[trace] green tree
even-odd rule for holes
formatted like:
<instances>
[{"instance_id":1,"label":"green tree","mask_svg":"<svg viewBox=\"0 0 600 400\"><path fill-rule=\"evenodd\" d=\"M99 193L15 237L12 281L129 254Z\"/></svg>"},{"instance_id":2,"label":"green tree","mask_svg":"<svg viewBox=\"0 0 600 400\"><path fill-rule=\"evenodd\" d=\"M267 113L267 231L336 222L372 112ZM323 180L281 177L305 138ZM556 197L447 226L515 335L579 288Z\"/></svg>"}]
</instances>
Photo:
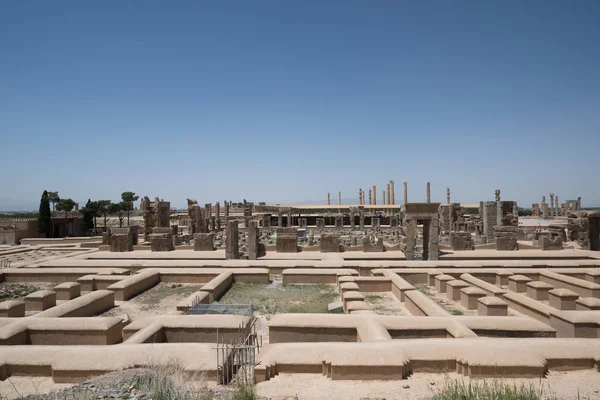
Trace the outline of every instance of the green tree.
<instances>
[{"instance_id":1,"label":"green tree","mask_svg":"<svg viewBox=\"0 0 600 400\"><path fill-rule=\"evenodd\" d=\"M48 192L45 190L41 196L37 226L39 233L45 233L48 238L51 234L52 224L52 219L50 209L50 204Z\"/></svg>"},{"instance_id":2,"label":"green tree","mask_svg":"<svg viewBox=\"0 0 600 400\"><path fill-rule=\"evenodd\" d=\"M127 215L127 224L129 227L130 219L130 212L133 211L134 202L138 200L139 198L140 197L133 192L123 192L121 195L122 200L125 204Z\"/></svg>"},{"instance_id":3,"label":"green tree","mask_svg":"<svg viewBox=\"0 0 600 400\"><path fill-rule=\"evenodd\" d=\"M106 232L107 230L107 220L108 208L112 201L108 200L100 200L96 202L98 214L103 216L104 222L104 228Z\"/></svg>"},{"instance_id":4,"label":"green tree","mask_svg":"<svg viewBox=\"0 0 600 400\"><path fill-rule=\"evenodd\" d=\"M112 214L117 214L119 219L119 226L122 227L124 218L124 212L126 212L128 208L128 203L124 202L120 202L118 203L111 203L108 207L108 212Z\"/></svg>"},{"instance_id":5,"label":"green tree","mask_svg":"<svg viewBox=\"0 0 600 400\"><path fill-rule=\"evenodd\" d=\"M97 211L94 203L89 198L88 201L84 207L79 211L83 214L84 228L87 230L95 229L95 220L97 216Z\"/></svg>"},{"instance_id":6,"label":"green tree","mask_svg":"<svg viewBox=\"0 0 600 400\"><path fill-rule=\"evenodd\" d=\"M52 205L52 217L51 221L52 229L52 233L51 237L54 237L54 223L53 219L55 216L55 210L56 210L55 206L60 202L60 198L58 194L58 192L48 192L48 199Z\"/></svg>"},{"instance_id":7,"label":"green tree","mask_svg":"<svg viewBox=\"0 0 600 400\"><path fill-rule=\"evenodd\" d=\"M69 218L68 217L68 212L72 211L74 209L76 202L69 198L66 199L61 199L57 205L56 204L56 209L59 211L64 211L65 213L65 219Z\"/></svg>"}]
</instances>

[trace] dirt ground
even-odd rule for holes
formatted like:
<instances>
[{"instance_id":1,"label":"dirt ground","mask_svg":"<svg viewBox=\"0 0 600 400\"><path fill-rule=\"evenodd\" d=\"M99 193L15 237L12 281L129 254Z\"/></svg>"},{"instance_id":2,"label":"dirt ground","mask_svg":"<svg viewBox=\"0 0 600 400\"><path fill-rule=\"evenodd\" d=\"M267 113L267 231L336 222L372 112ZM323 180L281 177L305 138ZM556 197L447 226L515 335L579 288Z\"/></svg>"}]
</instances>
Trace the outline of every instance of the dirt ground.
<instances>
[{"instance_id":1,"label":"dirt ground","mask_svg":"<svg viewBox=\"0 0 600 400\"><path fill-rule=\"evenodd\" d=\"M380 315L397 315L395 316L411 315L403 304L390 292L373 292L365 295L365 302L370 305L375 312Z\"/></svg>"},{"instance_id":2,"label":"dirt ground","mask_svg":"<svg viewBox=\"0 0 600 400\"><path fill-rule=\"evenodd\" d=\"M439 305L446 310L454 315L476 315L476 310L469 310L462 306L460 302L454 301L450 299L444 294L437 292L434 287L426 285L417 286L417 289L429 297L433 300Z\"/></svg>"},{"instance_id":3,"label":"dirt ground","mask_svg":"<svg viewBox=\"0 0 600 400\"><path fill-rule=\"evenodd\" d=\"M319 374L282 374L269 381L263 382L257 385L258 394L265 397L288 396L297 395L299 400L328 400L333 399L356 400L363 398L380 398L388 400L405 399L428 399L437 391L442 389L446 379L464 379L455 373L445 375L441 374L419 373L401 381L343 381L331 380ZM542 388L544 395L540 398L551 399L596 400L600 399L600 378L597 371L591 370L565 372L551 372L546 379L526 379L506 380L510 385L513 381L519 386L522 382L526 385L534 384L536 388ZM468 378L464 378L465 382L469 382Z\"/></svg>"},{"instance_id":4,"label":"dirt ground","mask_svg":"<svg viewBox=\"0 0 600 400\"><path fill-rule=\"evenodd\" d=\"M446 380L462 380L466 383L470 382L468 378L464 378L454 373L446 374L416 373L406 380L398 381L333 381L319 374L281 374L270 380L257 385L258 395L270 398L297 395L299 400L330 400L334 399L357 400L362 398L394 400L405 399L412 400L429 398L436 392L442 389ZM558 399L573 400L600 400L600 379L597 371L591 370L564 372L553 371L544 379L510 379L506 381L510 384L534 385L537 391L541 389L543 394L540 398L550 400ZM18 399L30 395L48 393L52 391L73 386L69 384L54 384L51 377L36 377L14 376L4 381L0 381L0 399Z\"/></svg>"},{"instance_id":5,"label":"dirt ground","mask_svg":"<svg viewBox=\"0 0 600 400\"><path fill-rule=\"evenodd\" d=\"M176 309L176 304L193 293L200 290L203 285L185 284L177 284L159 283L159 284L128 301L120 302L116 302L117 306L100 315L102 317L127 315L131 321L135 320L142 317L171 314L181 314Z\"/></svg>"}]
</instances>

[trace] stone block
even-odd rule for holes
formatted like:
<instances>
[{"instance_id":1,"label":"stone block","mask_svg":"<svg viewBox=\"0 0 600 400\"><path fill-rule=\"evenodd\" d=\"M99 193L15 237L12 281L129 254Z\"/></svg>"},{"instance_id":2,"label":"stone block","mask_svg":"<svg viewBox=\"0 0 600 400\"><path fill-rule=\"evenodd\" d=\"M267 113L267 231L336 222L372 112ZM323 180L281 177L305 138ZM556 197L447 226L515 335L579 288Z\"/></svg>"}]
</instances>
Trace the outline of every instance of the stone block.
<instances>
[{"instance_id":1,"label":"stone block","mask_svg":"<svg viewBox=\"0 0 600 400\"><path fill-rule=\"evenodd\" d=\"M59 300L66 301L71 300L80 296L81 292L81 287L80 283L74 282L65 282L54 287L53 289L56 293L56 299Z\"/></svg>"},{"instance_id":2,"label":"stone block","mask_svg":"<svg viewBox=\"0 0 600 400\"><path fill-rule=\"evenodd\" d=\"M508 316L508 304L503 300L497 297L490 296L486 296L477 299L478 305L477 310L479 316Z\"/></svg>"},{"instance_id":3,"label":"stone block","mask_svg":"<svg viewBox=\"0 0 600 400\"><path fill-rule=\"evenodd\" d=\"M576 310L579 310L596 311L600 310L600 299L595 298L591 297L586 297L584 298L580 298L576 300Z\"/></svg>"},{"instance_id":4,"label":"stone block","mask_svg":"<svg viewBox=\"0 0 600 400\"><path fill-rule=\"evenodd\" d=\"M47 290L40 290L30 294L25 297L25 303L26 311L43 311L56 305L56 292Z\"/></svg>"},{"instance_id":5,"label":"stone block","mask_svg":"<svg viewBox=\"0 0 600 400\"><path fill-rule=\"evenodd\" d=\"M110 238L110 252L126 252L133 251L132 239L130 234L112 234Z\"/></svg>"},{"instance_id":6,"label":"stone block","mask_svg":"<svg viewBox=\"0 0 600 400\"><path fill-rule=\"evenodd\" d=\"M531 282L531 279L523 275L513 275L508 277L508 286L509 290L518 293L523 293L527 291L527 283Z\"/></svg>"},{"instance_id":7,"label":"stone block","mask_svg":"<svg viewBox=\"0 0 600 400\"><path fill-rule=\"evenodd\" d=\"M453 251L459 251L474 250L471 233L467 232L451 232L450 237L451 246Z\"/></svg>"},{"instance_id":8,"label":"stone block","mask_svg":"<svg viewBox=\"0 0 600 400\"><path fill-rule=\"evenodd\" d=\"M156 252L174 251L173 239L171 233L153 233L149 235L149 239L151 244L151 251Z\"/></svg>"},{"instance_id":9,"label":"stone block","mask_svg":"<svg viewBox=\"0 0 600 400\"><path fill-rule=\"evenodd\" d=\"M563 248L563 239L561 236L557 236L553 238L553 239L548 236L540 236L539 241L540 246L542 250L546 251L557 250L562 250Z\"/></svg>"},{"instance_id":10,"label":"stone block","mask_svg":"<svg viewBox=\"0 0 600 400\"><path fill-rule=\"evenodd\" d=\"M516 228L513 226L494 226L494 234L496 245L496 250L503 251L514 251L518 250L518 246L516 234Z\"/></svg>"},{"instance_id":11,"label":"stone block","mask_svg":"<svg viewBox=\"0 0 600 400\"><path fill-rule=\"evenodd\" d=\"M479 288L469 286L461 289L460 292L460 300L462 306L469 310L477 310L478 306L478 299L487 296L486 292Z\"/></svg>"},{"instance_id":12,"label":"stone block","mask_svg":"<svg viewBox=\"0 0 600 400\"><path fill-rule=\"evenodd\" d=\"M284 253L294 253L298 251L297 240L297 228L277 228L276 247L276 251Z\"/></svg>"},{"instance_id":13,"label":"stone block","mask_svg":"<svg viewBox=\"0 0 600 400\"><path fill-rule=\"evenodd\" d=\"M340 240L339 235L335 234L322 234L320 242L321 248L320 252L340 252Z\"/></svg>"},{"instance_id":14,"label":"stone block","mask_svg":"<svg viewBox=\"0 0 600 400\"><path fill-rule=\"evenodd\" d=\"M25 301L21 300L7 300L0 303L0 318L16 318L25 316Z\"/></svg>"},{"instance_id":15,"label":"stone block","mask_svg":"<svg viewBox=\"0 0 600 400\"><path fill-rule=\"evenodd\" d=\"M437 292L442 294L446 293L447 287L447 282L454 280L455 280L455 278L449 275L441 274L443 275L439 275L435 276L435 288Z\"/></svg>"},{"instance_id":16,"label":"stone block","mask_svg":"<svg viewBox=\"0 0 600 400\"><path fill-rule=\"evenodd\" d=\"M469 284L461 280L451 280L446 283L446 294L449 299L456 301L461 301L461 290L469 286Z\"/></svg>"},{"instance_id":17,"label":"stone block","mask_svg":"<svg viewBox=\"0 0 600 400\"><path fill-rule=\"evenodd\" d=\"M377 238L376 240L376 244L374 245L368 237L365 237L363 241L363 248L364 252L383 252L385 251L383 239L381 238Z\"/></svg>"},{"instance_id":18,"label":"stone block","mask_svg":"<svg viewBox=\"0 0 600 400\"><path fill-rule=\"evenodd\" d=\"M193 235L194 239L194 251L215 251L214 242L214 233L196 233Z\"/></svg>"},{"instance_id":19,"label":"stone block","mask_svg":"<svg viewBox=\"0 0 600 400\"><path fill-rule=\"evenodd\" d=\"M548 292L549 296L549 305L559 310L576 310L576 301L579 297L578 294L570 290L562 288L557 289L553 289Z\"/></svg>"},{"instance_id":20,"label":"stone block","mask_svg":"<svg viewBox=\"0 0 600 400\"><path fill-rule=\"evenodd\" d=\"M528 296L534 299L543 301L548 300L548 292L553 289L553 286L545 282L539 281L533 281L526 283L526 291Z\"/></svg>"},{"instance_id":21,"label":"stone block","mask_svg":"<svg viewBox=\"0 0 600 400\"><path fill-rule=\"evenodd\" d=\"M239 259L239 225L237 220L228 221L227 227L226 242L226 259Z\"/></svg>"},{"instance_id":22,"label":"stone block","mask_svg":"<svg viewBox=\"0 0 600 400\"><path fill-rule=\"evenodd\" d=\"M328 312L331 313L340 313L340 314L344 312L344 304L342 301L339 301L335 302L328 304Z\"/></svg>"}]
</instances>

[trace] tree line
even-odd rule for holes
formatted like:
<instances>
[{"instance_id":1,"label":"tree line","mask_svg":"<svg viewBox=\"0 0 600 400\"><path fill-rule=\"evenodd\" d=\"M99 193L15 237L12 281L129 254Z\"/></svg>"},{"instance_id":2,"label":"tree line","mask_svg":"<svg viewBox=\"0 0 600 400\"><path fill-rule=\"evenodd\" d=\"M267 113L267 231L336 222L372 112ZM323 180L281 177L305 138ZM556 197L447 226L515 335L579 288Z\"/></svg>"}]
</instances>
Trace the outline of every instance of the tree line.
<instances>
[{"instance_id":1,"label":"tree line","mask_svg":"<svg viewBox=\"0 0 600 400\"><path fill-rule=\"evenodd\" d=\"M122 227L126 216L128 225L129 225L130 215L134 208L134 202L138 200L139 196L130 191L121 193L121 201L114 203L110 200L100 200L92 201L89 199L84 207L78 210L83 215L84 230L97 229L97 218L104 217L104 226L106 227L107 218L108 214L116 214L119 219L119 226ZM66 219L77 203L70 198L61 198L57 192L51 192L44 190L40 202L38 217L38 233L44 233L49 237L53 237L54 233L53 219L56 215L56 211L63 212ZM52 212L49 205L52 204Z\"/></svg>"}]
</instances>

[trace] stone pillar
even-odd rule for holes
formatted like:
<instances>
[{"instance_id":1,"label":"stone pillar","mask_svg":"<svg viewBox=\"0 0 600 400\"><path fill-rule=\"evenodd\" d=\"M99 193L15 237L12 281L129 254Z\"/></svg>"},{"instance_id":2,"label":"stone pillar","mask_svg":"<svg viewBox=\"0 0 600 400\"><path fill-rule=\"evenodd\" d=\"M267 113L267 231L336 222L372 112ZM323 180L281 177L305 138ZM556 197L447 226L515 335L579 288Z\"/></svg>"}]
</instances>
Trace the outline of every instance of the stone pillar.
<instances>
[{"instance_id":1,"label":"stone pillar","mask_svg":"<svg viewBox=\"0 0 600 400\"><path fill-rule=\"evenodd\" d=\"M338 205L341 205L342 204L341 195L341 191L338 191Z\"/></svg>"},{"instance_id":2,"label":"stone pillar","mask_svg":"<svg viewBox=\"0 0 600 400\"><path fill-rule=\"evenodd\" d=\"M407 219L406 224L405 230L406 242L406 250L405 255L407 260L414 260L415 256L416 236L416 220L411 218L412 219Z\"/></svg>"},{"instance_id":3,"label":"stone pillar","mask_svg":"<svg viewBox=\"0 0 600 400\"><path fill-rule=\"evenodd\" d=\"M364 207L360 206L362 207L359 207L359 226L360 230L364 230Z\"/></svg>"},{"instance_id":4,"label":"stone pillar","mask_svg":"<svg viewBox=\"0 0 600 400\"><path fill-rule=\"evenodd\" d=\"M256 260L259 254L259 247L260 243L259 238L259 230L258 225L256 221L250 221L247 230L248 237L247 250L249 260Z\"/></svg>"},{"instance_id":5,"label":"stone pillar","mask_svg":"<svg viewBox=\"0 0 600 400\"><path fill-rule=\"evenodd\" d=\"M232 220L227 222L226 245L226 259L239 259L239 243L238 245L239 240L238 221L236 220Z\"/></svg>"},{"instance_id":6,"label":"stone pillar","mask_svg":"<svg viewBox=\"0 0 600 400\"><path fill-rule=\"evenodd\" d=\"M327 198L327 204L330 205L331 205L330 193L328 191Z\"/></svg>"},{"instance_id":7,"label":"stone pillar","mask_svg":"<svg viewBox=\"0 0 600 400\"><path fill-rule=\"evenodd\" d=\"M282 228L283 226L283 217L281 209L279 209L278 212L278 228Z\"/></svg>"},{"instance_id":8,"label":"stone pillar","mask_svg":"<svg viewBox=\"0 0 600 400\"><path fill-rule=\"evenodd\" d=\"M391 190L391 204L394 205L395 203L395 182L392 180L390 180Z\"/></svg>"},{"instance_id":9,"label":"stone pillar","mask_svg":"<svg viewBox=\"0 0 600 400\"><path fill-rule=\"evenodd\" d=\"M159 201L156 206L157 208L156 219L156 223L157 221L156 227L170 227L170 202L166 201Z\"/></svg>"},{"instance_id":10,"label":"stone pillar","mask_svg":"<svg viewBox=\"0 0 600 400\"><path fill-rule=\"evenodd\" d=\"M439 222L438 218L434 217L430 222L429 241L429 251L428 260L439 260Z\"/></svg>"},{"instance_id":11,"label":"stone pillar","mask_svg":"<svg viewBox=\"0 0 600 400\"><path fill-rule=\"evenodd\" d=\"M447 187L447 204L450 205L451 203L450 189L451 188Z\"/></svg>"},{"instance_id":12,"label":"stone pillar","mask_svg":"<svg viewBox=\"0 0 600 400\"><path fill-rule=\"evenodd\" d=\"M343 227L343 216L341 215L336 215L335 218L335 228L338 229L342 229Z\"/></svg>"},{"instance_id":13,"label":"stone pillar","mask_svg":"<svg viewBox=\"0 0 600 400\"><path fill-rule=\"evenodd\" d=\"M426 202L429 203L431 202L430 191L430 182L427 182L426 187Z\"/></svg>"},{"instance_id":14,"label":"stone pillar","mask_svg":"<svg viewBox=\"0 0 600 400\"><path fill-rule=\"evenodd\" d=\"M559 200L558 196L555 196L555 215L556 217L560 216L559 211Z\"/></svg>"},{"instance_id":15,"label":"stone pillar","mask_svg":"<svg viewBox=\"0 0 600 400\"><path fill-rule=\"evenodd\" d=\"M545 196L542 196L542 218L547 218L548 216L548 205L547 205Z\"/></svg>"},{"instance_id":16,"label":"stone pillar","mask_svg":"<svg viewBox=\"0 0 600 400\"><path fill-rule=\"evenodd\" d=\"M376 191L376 187L374 184L372 187L373 199L373 203L371 204L376 205L377 203Z\"/></svg>"},{"instance_id":17,"label":"stone pillar","mask_svg":"<svg viewBox=\"0 0 600 400\"><path fill-rule=\"evenodd\" d=\"M404 181L404 198L403 203L405 206L408 202L407 191L407 183L408 182Z\"/></svg>"},{"instance_id":18,"label":"stone pillar","mask_svg":"<svg viewBox=\"0 0 600 400\"><path fill-rule=\"evenodd\" d=\"M221 230L220 210L220 203L218 202L216 202L215 207L215 214L216 230L219 231Z\"/></svg>"},{"instance_id":19,"label":"stone pillar","mask_svg":"<svg viewBox=\"0 0 600 400\"><path fill-rule=\"evenodd\" d=\"M224 201L225 209L225 220L228 221L229 217L230 206L229 203L230 202Z\"/></svg>"},{"instance_id":20,"label":"stone pillar","mask_svg":"<svg viewBox=\"0 0 600 400\"><path fill-rule=\"evenodd\" d=\"M372 205L373 204L372 199L373 201L372 196L372 191L370 188L369 193L369 205Z\"/></svg>"},{"instance_id":21,"label":"stone pillar","mask_svg":"<svg viewBox=\"0 0 600 400\"><path fill-rule=\"evenodd\" d=\"M287 216L287 227L292 227L292 212L293 211L289 210Z\"/></svg>"},{"instance_id":22,"label":"stone pillar","mask_svg":"<svg viewBox=\"0 0 600 400\"><path fill-rule=\"evenodd\" d=\"M382 198L383 196L382 204L385 205L386 203L386 192L387 191L383 190L383 194Z\"/></svg>"},{"instance_id":23,"label":"stone pillar","mask_svg":"<svg viewBox=\"0 0 600 400\"><path fill-rule=\"evenodd\" d=\"M390 205L391 203L391 185L389 182L387 185L387 200L386 204Z\"/></svg>"},{"instance_id":24,"label":"stone pillar","mask_svg":"<svg viewBox=\"0 0 600 400\"><path fill-rule=\"evenodd\" d=\"M350 222L351 229L354 230L355 228L355 214L353 210L351 210L349 214Z\"/></svg>"},{"instance_id":25,"label":"stone pillar","mask_svg":"<svg viewBox=\"0 0 600 400\"><path fill-rule=\"evenodd\" d=\"M359 189L359 200L358 204L361 205L362 205L362 189Z\"/></svg>"}]
</instances>

